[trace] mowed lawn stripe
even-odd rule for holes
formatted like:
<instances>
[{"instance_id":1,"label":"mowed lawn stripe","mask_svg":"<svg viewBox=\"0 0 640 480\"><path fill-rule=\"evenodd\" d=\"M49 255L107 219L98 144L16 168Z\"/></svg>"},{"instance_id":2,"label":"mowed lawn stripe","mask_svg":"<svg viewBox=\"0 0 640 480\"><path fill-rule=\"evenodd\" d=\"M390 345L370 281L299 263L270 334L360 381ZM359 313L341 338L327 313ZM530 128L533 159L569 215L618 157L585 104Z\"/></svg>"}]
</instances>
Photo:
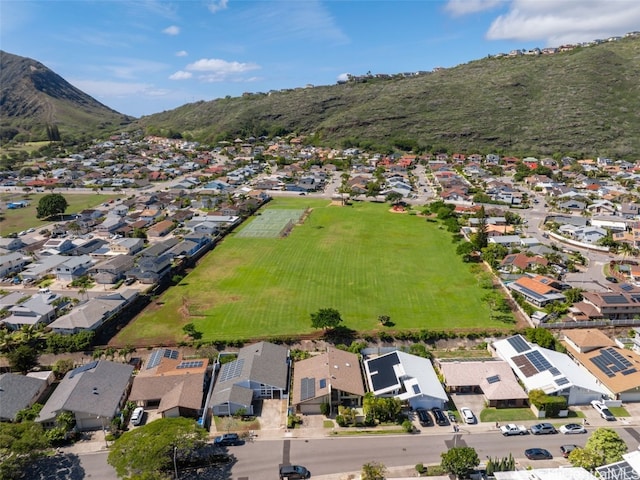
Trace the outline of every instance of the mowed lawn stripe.
<instances>
[{"instance_id":1,"label":"mowed lawn stripe","mask_svg":"<svg viewBox=\"0 0 640 480\"><path fill-rule=\"evenodd\" d=\"M274 200L265 208L314 208L305 222L295 227L287 238L237 238L232 233L177 286L164 293L160 300L161 306L147 310L119 333L116 343L142 344L145 334L152 336L167 335L167 343L184 338L180 328L187 322L194 322L205 340L271 337L311 332L310 313L326 307L339 309L347 327L360 331L380 330L378 315L390 315L397 329L505 328L504 324L489 318L489 310L481 300L485 292L480 289L475 278L456 254L450 233L418 216L390 213L388 205L364 202L345 207L328 205L327 201L291 198Z\"/></svg>"}]
</instances>

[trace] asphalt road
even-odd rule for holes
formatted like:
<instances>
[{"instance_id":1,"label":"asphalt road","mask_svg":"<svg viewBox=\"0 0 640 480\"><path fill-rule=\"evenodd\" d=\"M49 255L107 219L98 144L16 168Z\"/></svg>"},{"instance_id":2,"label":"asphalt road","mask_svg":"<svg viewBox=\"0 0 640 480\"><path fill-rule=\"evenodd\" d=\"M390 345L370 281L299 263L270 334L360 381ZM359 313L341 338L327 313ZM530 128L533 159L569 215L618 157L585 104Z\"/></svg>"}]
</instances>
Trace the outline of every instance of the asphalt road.
<instances>
[{"instance_id":1,"label":"asphalt road","mask_svg":"<svg viewBox=\"0 0 640 480\"><path fill-rule=\"evenodd\" d=\"M529 465L539 468L565 466L570 464L559 454L559 447L564 444L584 445L589 435L557 435L504 437L497 432L469 432L462 426L459 435L449 431L442 434L365 437L342 437L311 439L262 440L235 447L229 447L229 452L238 458L230 473L223 473L221 478L232 480L272 480L281 463L302 464L310 470L313 477L359 471L364 463L376 460L389 467L410 466L420 463L437 465L441 459L440 454L450 448L464 446L474 447L482 461L489 457L503 457L513 453L518 468L525 468ZM115 471L106 463L107 451L95 453L79 454L80 464L85 477L95 480L115 480ZM523 450L534 447L547 448L554 456L553 460L531 461L524 458ZM633 427L615 427L630 449L635 449L640 441L640 433Z\"/></svg>"}]
</instances>

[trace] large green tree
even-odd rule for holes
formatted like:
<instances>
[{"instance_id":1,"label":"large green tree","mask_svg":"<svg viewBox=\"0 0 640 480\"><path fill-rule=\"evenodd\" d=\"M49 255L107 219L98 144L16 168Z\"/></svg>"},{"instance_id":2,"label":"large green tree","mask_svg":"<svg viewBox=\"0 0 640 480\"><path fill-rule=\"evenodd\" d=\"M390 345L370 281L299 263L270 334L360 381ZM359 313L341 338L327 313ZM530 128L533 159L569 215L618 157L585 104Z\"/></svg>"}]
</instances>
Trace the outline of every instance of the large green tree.
<instances>
[{"instance_id":1,"label":"large green tree","mask_svg":"<svg viewBox=\"0 0 640 480\"><path fill-rule=\"evenodd\" d=\"M454 447L445 452L441 453L441 465L444 470L454 475L458 478L466 477L470 470L479 465L480 462L477 453L474 448L468 447Z\"/></svg>"},{"instance_id":2,"label":"large green tree","mask_svg":"<svg viewBox=\"0 0 640 480\"><path fill-rule=\"evenodd\" d=\"M165 418L156 420L145 425L125 433L114 442L109 452L108 463L114 467L118 476L122 478L134 476L140 478L157 479L170 477L173 470L174 453L178 458L184 457L194 450L203 446L208 435L206 430L197 425L195 421L185 418Z\"/></svg>"},{"instance_id":3,"label":"large green tree","mask_svg":"<svg viewBox=\"0 0 640 480\"><path fill-rule=\"evenodd\" d=\"M25 374L38 365L38 359L39 355L37 350L31 346L26 344L23 344L5 354L13 371L14 370Z\"/></svg>"},{"instance_id":4,"label":"large green tree","mask_svg":"<svg viewBox=\"0 0 640 480\"><path fill-rule=\"evenodd\" d=\"M597 455L601 456L604 464L614 463L623 460L622 455L628 451L627 445L617 432L609 428L599 428L591 434L585 445L585 449L591 451Z\"/></svg>"},{"instance_id":5,"label":"large green tree","mask_svg":"<svg viewBox=\"0 0 640 480\"><path fill-rule=\"evenodd\" d=\"M323 308L315 312L310 314L311 318L311 324L313 328L321 328L325 330L337 327L342 321L339 311L333 308Z\"/></svg>"},{"instance_id":6,"label":"large green tree","mask_svg":"<svg viewBox=\"0 0 640 480\"><path fill-rule=\"evenodd\" d=\"M10 423L0 422L0 478L5 479L16 479L23 478L23 468L37 457L42 455L49 446L49 443L44 433L42 426L31 421L24 421L20 423Z\"/></svg>"},{"instance_id":7,"label":"large green tree","mask_svg":"<svg viewBox=\"0 0 640 480\"><path fill-rule=\"evenodd\" d=\"M37 218L41 219L45 219L55 215L60 215L64 213L68 206L66 199L60 194L47 194L42 197L39 202L37 208Z\"/></svg>"}]
</instances>

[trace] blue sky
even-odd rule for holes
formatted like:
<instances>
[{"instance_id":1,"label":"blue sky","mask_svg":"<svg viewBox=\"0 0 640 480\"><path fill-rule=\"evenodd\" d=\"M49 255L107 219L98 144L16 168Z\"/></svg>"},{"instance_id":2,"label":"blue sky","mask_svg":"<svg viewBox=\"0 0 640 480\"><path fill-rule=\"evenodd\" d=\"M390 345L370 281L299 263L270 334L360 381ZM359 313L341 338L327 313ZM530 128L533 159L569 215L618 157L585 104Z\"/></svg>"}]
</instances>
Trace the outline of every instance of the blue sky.
<instances>
[{"instance_id":1,"label":"blue sky","mask_svg":"<svg viewBox=\"0 0 640 480\"><path fill-rule=\"evenodd\" d=\"M7 52L35 59L114 110L137 117L171 109L190 102L300 86L334 84L341 75L352 74L406 72L453 66L493 54L516 49L553 46L615 36L640 29L640 0L455 0L337 1L300 0L292 1L192 0L159 1L91 0L1 0L0 5L0 47Z\"/></svg>"}]
</instances>

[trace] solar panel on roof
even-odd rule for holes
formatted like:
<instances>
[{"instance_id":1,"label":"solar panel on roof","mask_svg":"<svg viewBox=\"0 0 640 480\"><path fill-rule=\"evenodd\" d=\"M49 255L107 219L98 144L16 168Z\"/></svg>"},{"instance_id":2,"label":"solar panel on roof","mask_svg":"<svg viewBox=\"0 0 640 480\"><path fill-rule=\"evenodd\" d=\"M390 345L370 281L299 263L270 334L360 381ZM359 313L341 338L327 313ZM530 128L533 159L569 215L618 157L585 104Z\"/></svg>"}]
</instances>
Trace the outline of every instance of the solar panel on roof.
<instances>
[{"instance_id":1,"label":"solar panel on roof","mask_svg":"<svg viewBox=\"0 0 640 480\"><path fill-rule=\"evenodd\" d=\"M628 301L624 296L620 295L602 295L602 299L607 303L610 304L624 304L628 303Z\"/></svg>"},{"instance_id":2,"label":"solar panel on roof","mask_svg":"<svg viewBox=\"0 0 640 480\"><path fill-rule=\"evenodd\" d=\"M179 353L177 350L165 349L163 353L163 356L166 358L174 359L174 360L178 358L179 354Z\"/></svg>"},{"instance_id":3,"label":"solar panel on roof","mask_svg":"<svg viewBox=\"0 0 640 480\"><path fill-rule=\"evenodd\" d=\"M489 384L491 384L496 383L500 381L500 376L498 375L493 375L495 376L491 376L486 379Z\"/></svg>"},{"instance_id":4,"label":"solar panel on roof","mask_svg":"<svg viewBox=\"0 0 640 480\"><path fill-rule=\"evenodd\" d=\"M555 383L559 386L568 384L570 383L568 379L564 377L559 378L555 379Z\"/></svg>"},{"instance_id":5,"label":"solar panel on roof","mask_svg":"<svg viewBox=\"0 0 640 480\"><path fill-rule=\"evenodd\" d=\"M635 288L634 286L627 283L626 283L619 285L619 289L620 288L625 291L629 291L634 289Z\"/></svg>"},{"instance_id":6,"label":"solar panel on roof","mask_svg":"<svg viewBox=\"0 0 640 480\"><path fill-rule=\"evenodd\" d=\"M549 372L554 376L560 375L560 371L555 367L553 367L549 369Z\"/></svg>"},{"instance_id":7,"label":"solar panel on roof","mask_svg":"<svg viewBox=\"0 0 640 480\"><path fill-rule=\"evenodd\" d=\"M163 354L163 349L157 349L152 352L147 363L146 369L150 369L155 367L159 364Z\"/></svg>"},{"instance_id":8,"label":"solar panel on roof","mask_svg":"<svg viewBox=\"0 0 640 480\"><path fill-rule=\"evenodd\" d=\"M415 394L420 394L421 392L420 388L418 384L414 384L412 385L412 389L414 393Z\"/></svg>"},{"instance_id":9,"label":"solar panel on roof","mask_svg":"<svg viewBox=\"0 0 640 480\"><path fill-rule=\"evenodd\" d=\"M176 369L200 368L203 366L204 362L200 360L201 361L184 361L180 363L180 364L176 366Z\"/></svg>"},{"instance_id":10,"label":"solar panel on roof","mask_svg":"<svg viewBox=\"0 0 640 480\"><path fill-rule=\"evenodd\" d=\"M98 363L98 361L92 361L71 371L69 374L69 379L73 378L76 375L92 369L96 367Z\"/></svg>"},{"instance_id":11,"label":"solar panel on roof","mask_svg":"<svg viewBox=\"0 0 640 480\"><path fill-rule=\"evenodd\" d=\"M530 349L531 348L524 339L520 336L514 336L507 339L507 340L512 347L513 347L516 352L521 353Z\"/></svg>"},{"instance_id":12,"label":"solar panel on roof","mask_svg":"<svg viewBox=\"0 0 640 480\"><path fill-rule=\"evenodd\" d=\"M622 372L622 375L626 375L625 376L630 374L638 372L636 368L632 368L627 370L626 370Z\"/></svg>"},{"instance_id":13,"label":"solar panel on roof","mask_svg":"<svg viewBox=\"0 0 640 480\"><path fill-rule=\"evenodd\" d=\"M225 382L234 378L238 377L242 372L243 367L244 363L244 359L237 359L237 360L227 363L222 366L221 371L219 377L219 382Z\"/></svg>"},{"instance_id":14,"label":"solar panel on roof","mask_svg":"<svg viewBox=\"0 0 640 480\"><path fill-rule=\"evenodd\" d=\"M551 369L552 365L548 361L539 351L533 351L525 354L527 357L538 371L538 372L542 372Z\"/></svg>"},{"instance_id":15,"label":"solar panel on roof","mask_svg":"<svg viewBox=\"0 0 640 480\"><path fill-rule=\"evenodd\" d=\"M315 397L315 378L309 378L305 377L301 379L301 399L302 401L310 399Z\"/></svg>"}]
</instances>

